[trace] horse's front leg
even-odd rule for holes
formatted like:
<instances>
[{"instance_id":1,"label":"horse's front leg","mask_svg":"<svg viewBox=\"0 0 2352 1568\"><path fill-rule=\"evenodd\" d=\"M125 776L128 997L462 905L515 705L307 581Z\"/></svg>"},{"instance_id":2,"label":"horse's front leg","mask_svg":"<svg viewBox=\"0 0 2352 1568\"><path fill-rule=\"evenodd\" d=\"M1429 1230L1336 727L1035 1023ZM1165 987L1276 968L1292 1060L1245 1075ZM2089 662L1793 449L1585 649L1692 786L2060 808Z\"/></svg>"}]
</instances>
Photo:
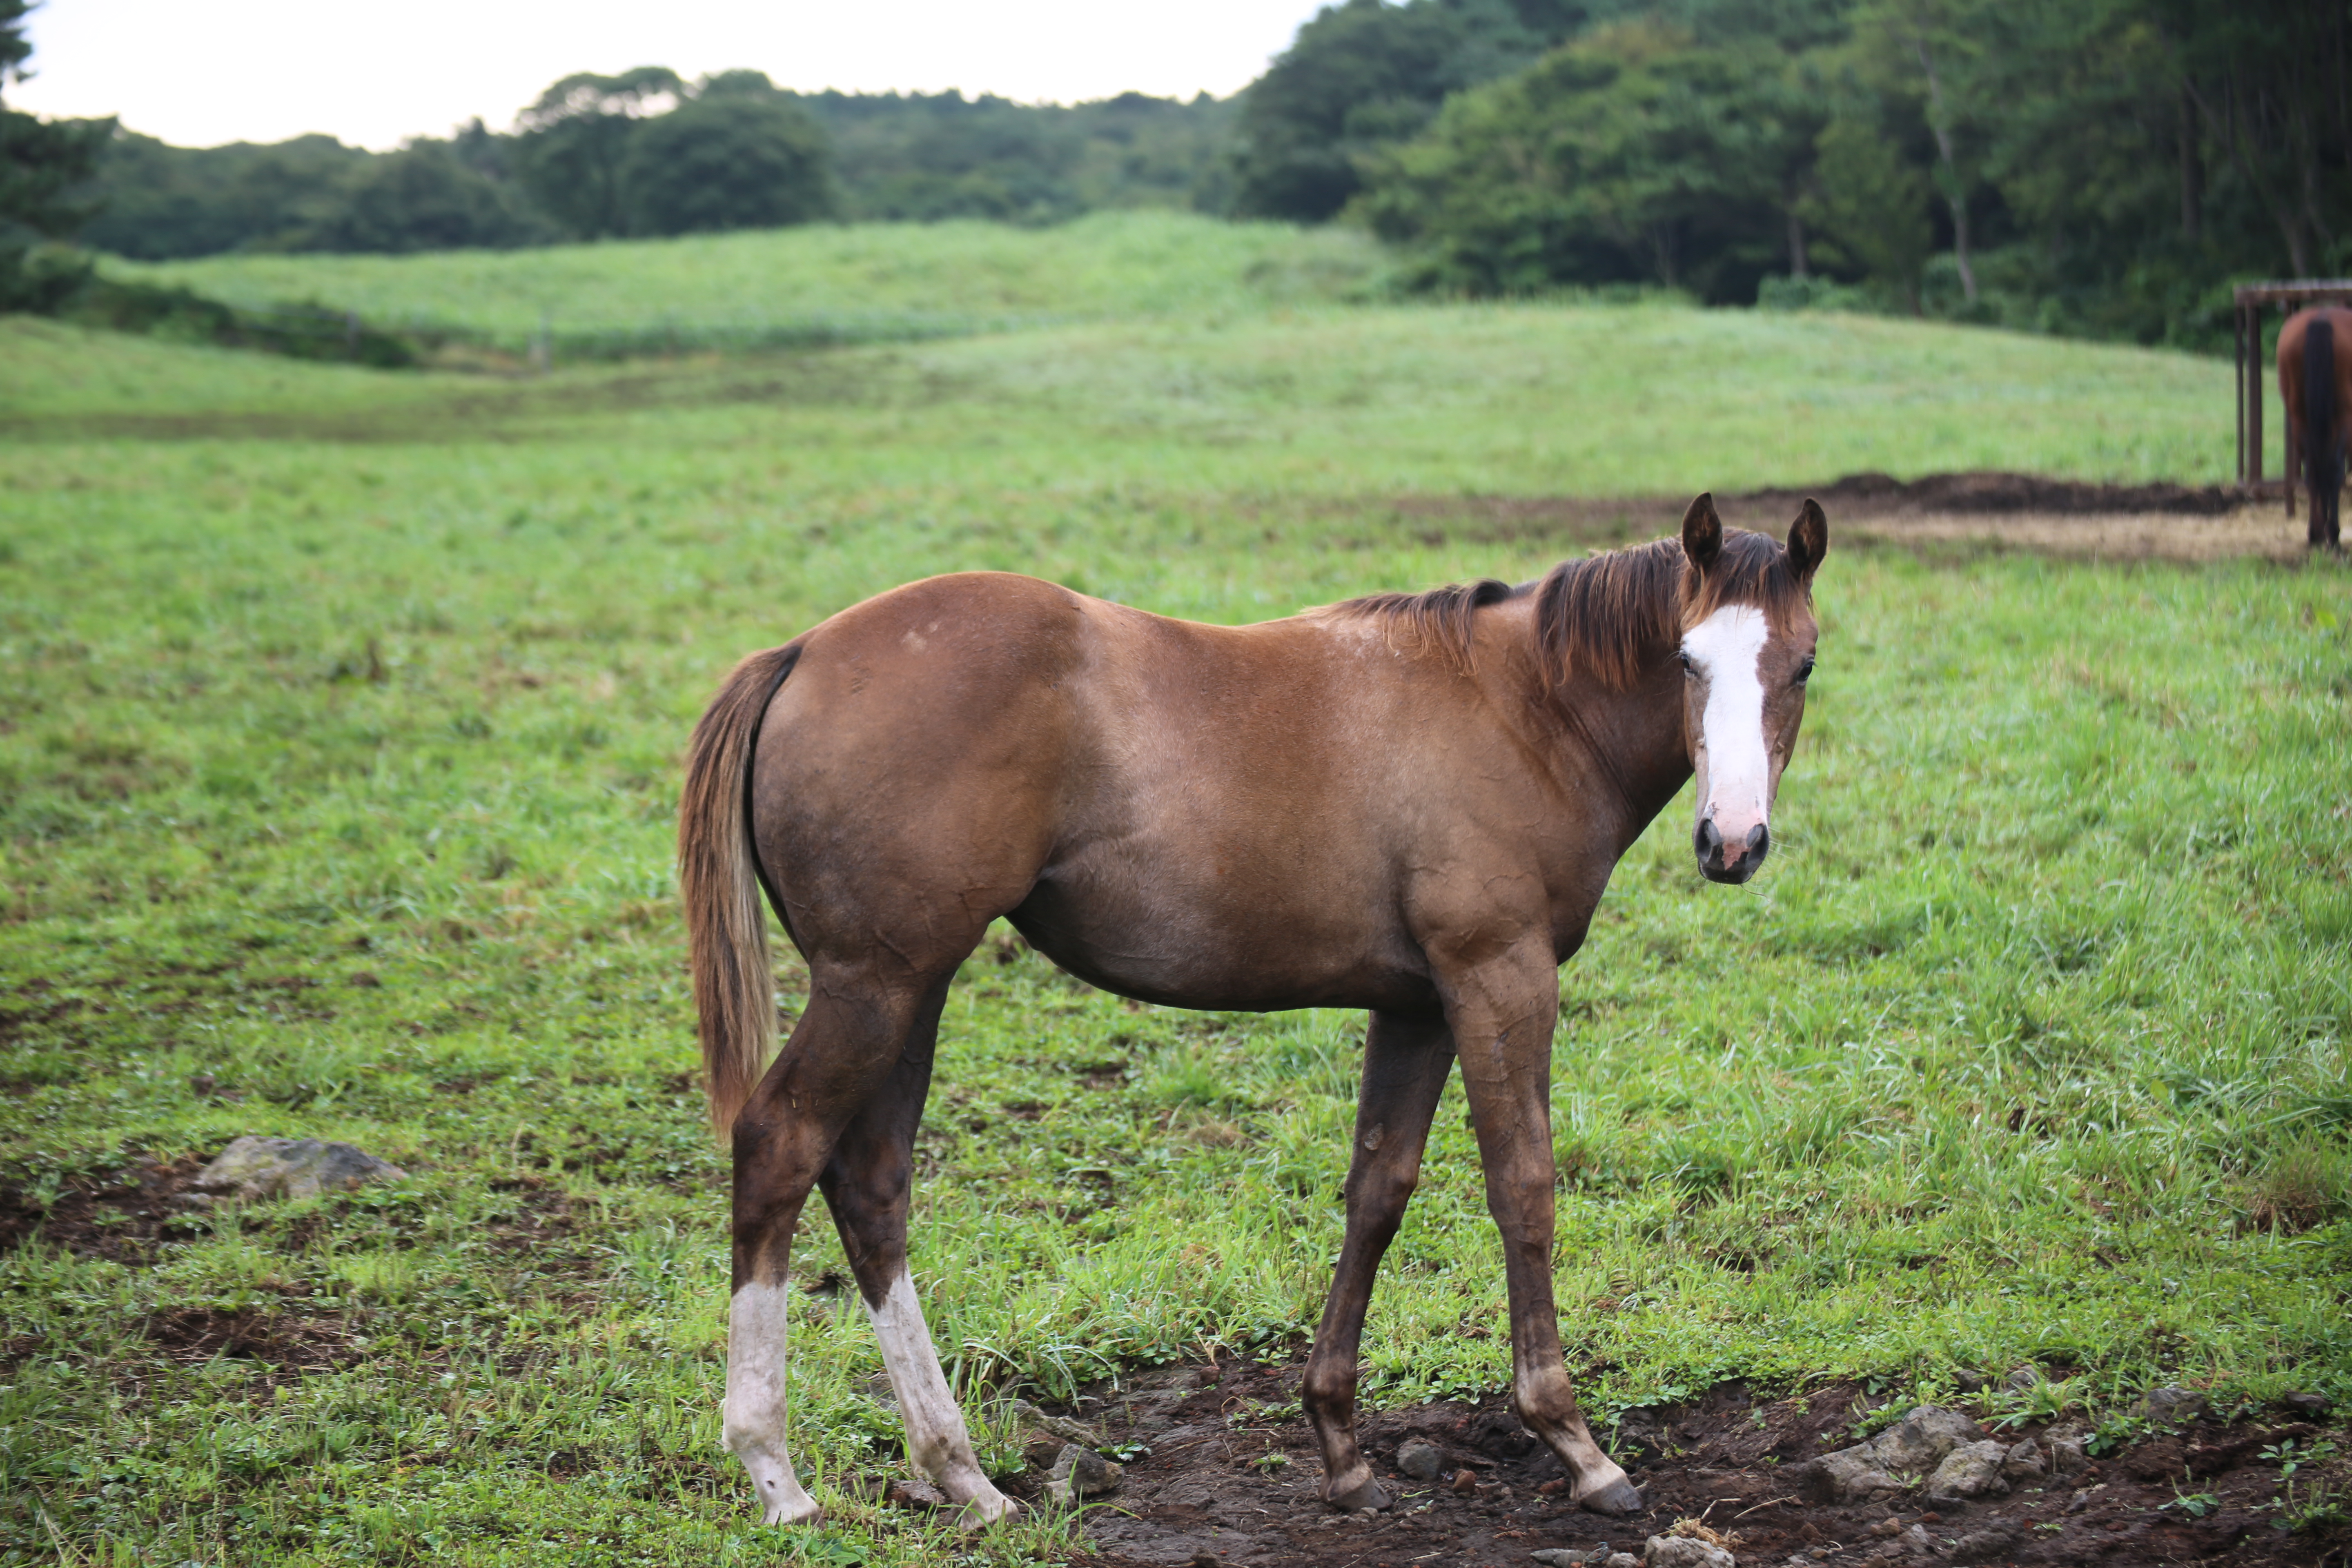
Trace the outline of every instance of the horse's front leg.
<instances>
[{"instance_id":1,"label":"horse's front leg","mask_svg":"<svg viewBox=\"0 0 2352 1568\"><path fill-rule=\"evenodd\" d=\"M1355 1398L1360 1335L1378 1268L1401 1223L1417 1180L1429 1127L1451 1067L1454 1048L1442 1017L1415 1018L1377 1012L1371 1015L1349 1171L1345 1190L1347 1214L1344 1244L1302 1384L1302 1404L1321 1447L1326 1474L1321 1497L1334 1507L1355 1510L1385 1508L1391 1500L1360 1452L1355 1431Z\"/></svg>"},{"instance_id":2,"label":"horse's front leg","mask_svg":"<svg viewBox=\"0 0 2352 1568\"><path fill-rule=\"evenodd\" d=\"M1564 1366L1552 1282L1555 1164L1550 1136L1549 1097L1550 1047L1558 1013L1558 973L1549 941L1531 938L1507 952L1440 978L1480 1150L1489 1207L1502 1237L1508 1291L1514 1364L1512 1405L1522 1422L1555 1452L1571 1474L1573 1500L1599 1513L1629 1515L1643 1507L1640 1493L1592 1438Z\"/></svg>"}]
</instances>

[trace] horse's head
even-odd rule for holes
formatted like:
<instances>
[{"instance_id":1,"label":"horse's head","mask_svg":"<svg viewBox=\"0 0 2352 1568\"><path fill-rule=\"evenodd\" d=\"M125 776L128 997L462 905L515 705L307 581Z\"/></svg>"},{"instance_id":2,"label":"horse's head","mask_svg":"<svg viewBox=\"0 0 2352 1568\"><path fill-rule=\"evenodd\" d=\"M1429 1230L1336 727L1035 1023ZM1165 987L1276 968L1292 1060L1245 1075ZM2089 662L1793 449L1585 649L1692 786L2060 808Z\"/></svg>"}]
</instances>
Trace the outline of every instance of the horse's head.
<instances>
[{"instance_id":1,"label":"horse's head","mask_svg":"<svg viewBox=\"0 0 2352 1568\"><path fill-rule=\"evenodd\" d=\"M1681 535L1685 559L1680 658L1685 673L1685 732L1697 783L1694 846L1701 872L1715 882L1743 883L1753 875L1769 849L1769 809L1799 731L1818 631L1810 599L1810 583L1827 549L1827 522L1817 502L1806 500L1782 546L1764 535L1723 530L1709 494L1699 496L1687 510Z\"/></svg>"}]
</instances>

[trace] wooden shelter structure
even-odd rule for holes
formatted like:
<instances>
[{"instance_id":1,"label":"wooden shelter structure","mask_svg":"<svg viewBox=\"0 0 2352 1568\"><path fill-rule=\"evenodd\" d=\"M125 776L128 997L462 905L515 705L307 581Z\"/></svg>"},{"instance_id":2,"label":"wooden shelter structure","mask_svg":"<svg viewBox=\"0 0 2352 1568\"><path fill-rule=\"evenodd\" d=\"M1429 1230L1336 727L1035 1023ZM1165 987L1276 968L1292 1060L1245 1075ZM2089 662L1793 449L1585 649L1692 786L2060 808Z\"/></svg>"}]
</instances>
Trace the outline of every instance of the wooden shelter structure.
<instances>
[{"instance_id":1,"label":"wooden shelter structure","mask_svg":"<svg viewBox=\"0 0 2352 1568\"><path fill-rule=\"evenodd\" d=\"M2280 307L2282 320L2305 305L2324 303L2352 305L2352 279L2291 279L2241 285L2235 289L2237 397L2237 481L2240 488L2258 496L2271 492L2263 475L2263 393L2275 373L2265 349L2264 309L2273 305ZM2284 492L2292 513L2294 501L2294 458L2291 432L2282 431L2283 442L2289 443L2278 488Z\"/></svg>"}]
</instances>

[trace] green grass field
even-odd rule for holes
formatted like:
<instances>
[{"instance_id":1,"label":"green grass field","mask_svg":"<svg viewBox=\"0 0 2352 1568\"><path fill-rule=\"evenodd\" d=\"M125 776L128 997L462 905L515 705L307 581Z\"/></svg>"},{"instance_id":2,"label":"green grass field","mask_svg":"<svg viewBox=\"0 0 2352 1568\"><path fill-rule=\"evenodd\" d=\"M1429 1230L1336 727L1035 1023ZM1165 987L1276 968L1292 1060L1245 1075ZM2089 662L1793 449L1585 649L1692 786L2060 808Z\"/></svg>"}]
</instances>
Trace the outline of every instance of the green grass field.
<instances>
[{"instance_id":1,"label":"green grass field","mask_svg":"<svg viewBox=\"0 0 2352 1568\"><path fill-rule=\"evenodd\" d=\"M0 1562L81 1563L1010 1563L1054 1556L1058 1522L957 1544L832 1489L898 1463L863 1320L813 1293L795 1332L797 1454L835 1510L822 1536L761 1531L719 1438L726 1166L701 1121L668 847L685 731L730 661L898 580L965 566L1022 569L1169 613L1237 622L1369 590L1533 572L1587 542L1445 521L1444 499L1484 493L1633 495L1992 465L2094 478L2221 478L2229 372L2206 361L1872 320L1777 317L1648 306L1172 310L926 345L570 371L530 383L346 371L0 321L0 1213L27 1214L248 1132L348 1138L409 1168L400 1186L204 1217L117 1260L35 1242L0 1262ZM1603 1415L1742 1376L1782 1387L1847 1376L1901 1402L2031 1359L2053 1375L2028 1398L2105 1419L2158 1381L2255 1400L2297 1386L2352 1397L2352 857L2346 748L2352 596L2335 568L2095 566L1857 546L1832 515L1820 673L1764 877L1736 891L1697 881L1678 803L1621 867L1586 950L1565 970L1553 1104L1565 1184L1558 1279L1573 1366ZM1286 1354L1314 1320L1337 1241L1358 1019L1139 1011L994 942L953 994L923 1152L914 1261L941 1350L988 1423L1013 1394L1212 1349ZM1456 1091L1375 1307L1368 1351L1375 1402L1499 1385L1507 1363L1499 1268ZM821 1220L797 1259L812 1282L842 1262Z\"/></svg>"},{"instance_id":2,"label":"green grass field","mask_svg":"<svg viewBox=\"0 0 2352 1568\"><path fill-rule=\"evenodd\" d=\"M524 344L543 321L559 336L639 331L667 323L751 334L796 324L832 325L848 336L932 336L987 328L1142 316L1204 316L1368 295L1384 289L1387 265L1377 244L1356 231L1229 223L1171 212L1103 213L1043 232L970 220L922 226L877 224L415 257L235 255L170 263L107 262L110 277L184 288L247 309L319 300L386 325L456 327L512 348Z\"/></svg>"}]
</instances>

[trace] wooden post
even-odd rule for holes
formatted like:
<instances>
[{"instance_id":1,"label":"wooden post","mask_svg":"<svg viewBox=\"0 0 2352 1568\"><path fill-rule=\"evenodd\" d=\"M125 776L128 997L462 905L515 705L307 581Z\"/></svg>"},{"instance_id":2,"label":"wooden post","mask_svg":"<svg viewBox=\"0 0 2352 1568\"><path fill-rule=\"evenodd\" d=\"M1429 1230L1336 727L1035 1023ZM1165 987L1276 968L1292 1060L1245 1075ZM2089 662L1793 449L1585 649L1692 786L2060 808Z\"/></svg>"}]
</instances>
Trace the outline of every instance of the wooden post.
<instances>
[{"instance_id":1,"label":"wooden post","mask_svg":"<svg viewBox=\"0 0 2352 1568\"><path fill-rule=\"evenodd\" d=\"M2234 336L2233 357L2236 378L2234 404L2235 427L2235 480L2242 488L2247 482L2245 393L2247 384L2246 324L2247 306L2241 299L2235 304L2233 313Z\"/></svg>"},{"instance_id":2,"label":"wooden post","mask_svg":"<svg viewBox=\"0 0 2352 1568\"><path fill-rule=\"evenodd\" d=\"M2263 302L2257 300L2246 308L2246 487L2259 492L2263 487Z\"/></svg>"}]
</instances>

